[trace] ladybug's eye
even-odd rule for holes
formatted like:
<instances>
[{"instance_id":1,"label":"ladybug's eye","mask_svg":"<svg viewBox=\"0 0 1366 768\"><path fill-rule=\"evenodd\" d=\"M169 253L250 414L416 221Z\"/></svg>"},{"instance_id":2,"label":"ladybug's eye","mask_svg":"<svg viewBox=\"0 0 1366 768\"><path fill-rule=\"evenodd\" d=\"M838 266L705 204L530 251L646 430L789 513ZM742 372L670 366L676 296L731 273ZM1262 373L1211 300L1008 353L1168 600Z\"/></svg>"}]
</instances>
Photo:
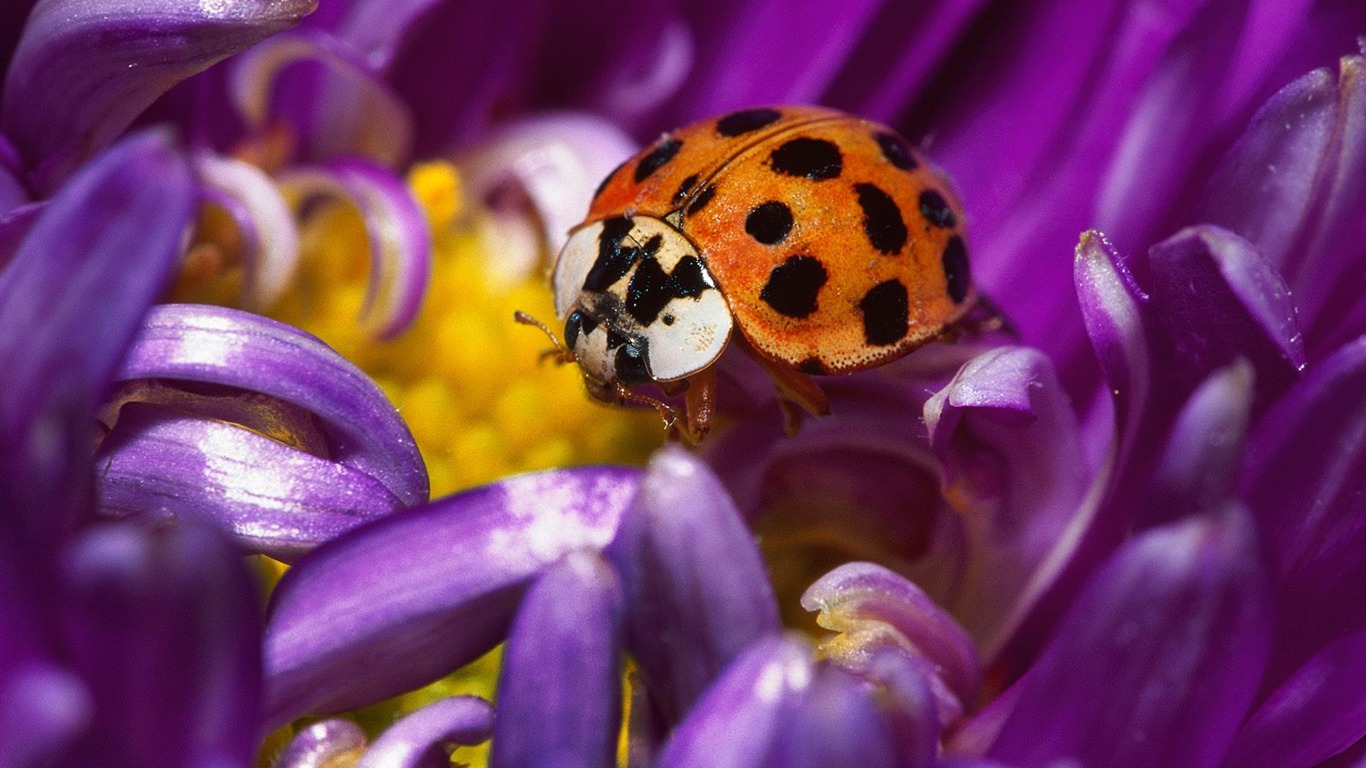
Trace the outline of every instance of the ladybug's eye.
<instances>
[{"instance_id":1,"label":"ladybug's eye","mask_svg":"<svg viewBox=\"0 0 1366 768\"><path fill-rule=\"evenodd\" d=\"M578 337L582 329L583 319L583 315L581 311L575 310L567 318L564 330L565 342L566 346L572 350L577 344Z\"/></svg>"},{"instance_id":2,"label":"ladybug's eye","mask_svg":"<svg viewBox=\"0 0 1366 768\"><path fill-rule=\"evenodd\" d=\"M617 377L622 383L631 386L648 382L652 379L647 369L640 349L634 344L627 344L620 347L615 355L614 366Z\"/></svg>"}]
</instances>

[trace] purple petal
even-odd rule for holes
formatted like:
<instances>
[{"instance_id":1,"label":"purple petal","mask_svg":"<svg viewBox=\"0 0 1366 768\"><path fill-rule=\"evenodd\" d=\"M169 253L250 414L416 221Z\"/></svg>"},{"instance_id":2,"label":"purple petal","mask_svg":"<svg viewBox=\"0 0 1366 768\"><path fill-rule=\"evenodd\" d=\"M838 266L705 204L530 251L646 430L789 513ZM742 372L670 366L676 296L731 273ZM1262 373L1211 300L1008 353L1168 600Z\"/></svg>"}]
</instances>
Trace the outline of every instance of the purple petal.
<instances>
[{"instance_id":1,"label":"purple petal","mask_svg":"<svg viewBox=\"0 0 1366 768\"><path fill-rule=\"evenodd\" d=\"M379 480L407 507L425 502L429 492L425 467L409 430L387 398L369 377L318 339L291 326L239 310L199 305L162 305L153 309L120 371L118 380L167 379L226 386L269 396L312 413L321 420L332 460Z\"/></svg>"},{"instance_id":2,"label":"purple petal","mask_svg":"<svg viewBox=\"0 0 1366 768\"><path fill-rule=\"evenodd\" d=\"M1269 695L1244 723L1223 765L1229 768L1275 765L1284 768L1307 768L1343 751L1366 735L1366 698L1360 694L1366 684L1366 631L1358 631L1326 646Z\"/></svg>"},{"instance_id":3,"label":"purple petal","mask_svg":"<svg viewBox=\"0 0 1366 768\"><path fill-rule=\"evenodd\" d=\"M895 735L889 722L874 703L874 692L866 683L837 668L821 667L815 676L806 695L782 725L770 758L771 764L792 768L825 768L829 766L857 766L864 768L903 766L899 758Z\"/></svg>"},{"instance_id":4,"label":"purple petal","mask_svg":"<svg viewBox=\"0 0 1366 768\"><path fill-rule=\"evenodd\" d=\"M424 507L392 516L331 541L305 556L286 574L274 594L265 640L268 724L278 724L303 714L354 708L425 684L475 659L503 639L516 606L528 583L546 566L579 547L603 548L615 536L624 508L636 490L639 474L634 470L600 466L520 476L435 501Z\"/></svg>"},{"instance_id":5,"label":"purple petal","mask_svg":"<svg viewBox=\"0 0 1366 768\"><path fill-rule=\"evenodd\" d=\"M0 762L6 768L22 768L29 766L67 764L73 745L90 726L94 713L94 703L83 681L71 672L48 662L29 659L21 663L7 664L0 673L0 738L5 746Z\"/></svg>"},{"instance_id":6,"label":"purple petal","mask_svg":"<svg viewBox=\"0 0 1366 768\"><path fill-rule=\"evenodd\" d=\"M621 640L622 594L617 575L593 552L575 552L548 568L526 594L506 644L498 689L498 718L489 765L501 768L535 767L541 758L552 755L568 765L614 767L621 718Z\"/></svg>"},{"instance_id":7,"label":"purple petal","mask_svg":"<svg viewBox=\"0 0 1366 768\"><path fill-rule=\"evenodd\" d=\"M749 768L764 764L779 733L809 689L814 672L809 649L803 640L793 637L771 636L757 641L743 651L706 692L686 718L674 731L655 764L661 768Z\"/></svg>"},{"instance_id":8,"label":"purple petal","mask_svg":"<svg viewBox=\"0 0 1366 768\"><path fill-rule=\"evenodd\" d=\"M360 159L338 159L319 167L291 171L278 177L279 186L304 198L320 195L332 196L354 203L364 220L371 253L370 281L360 320L382 339L392 338L408 327L416 316L427 289L432 257L431 233L424 213L403 181L385 168Z\"/></svg>"},{"instance_id":9,"label":"purple petal","mask_svg":"<svg viewBox=\"0 0 1366 768\"><path fill-rule=\"evenodd\" d=\"M261 169L250 163L202 151L193 157L194 166L210 200L224 209L233 219L244 242L244 285L242 289L242 304L250 310L262 311L270 307L288 288L297 268L300 253L298 232L293 213L282 197L278 188Z\"/></svg>"},{"instance_id":10,"label":"purple petal","mask_svg":"<svg viewBox=\"0 0 1366 768\"><path fill-rule=\"evenodd\" d=\"M47 206L43 203L31 203L14 208L0 216L0 271L4 270L20 247L32 228L42 210Z\"/></svg>"},{"instance_id":11,"label":"purple petal","mask_svg":"<svg viewBox=\"0 0 1366 768\"><path fill-rule=\"evenodd\" d=\"M328 768L340 761L360 755L366 746L366 738L363 729L352 721L338 718L315 722L299 731L275 760L272 768Z\"/></svg>"},{"instance_id":12,"label":"purple petal","mask_svg":"<svg viewBox=\"0 0 1366 768\"><path fill-rule=\"evenodd\" d=\"M149 305L160 294L175 266L192 213L193 189L188 167L164 133L146 133L119 144L70 181L42 211L12 261L0 275L0 329L0 365L7 383L0 391L0 506L7 510L4 523L25 545L55 537L90 510L93 495L89 448L94 411Z\"/></svg>"},{"instance_id":13,"label":"purple petal","mask_svg":"<svg viewBox=\"0 0 1366 768\"><path fill-rule=\"evenodd\" d=\"M1163 455L1156 468L1144 505L1147 509L1146 519L1168 523L1175 519L1172 515L1216 509L1234 496L1238 473L1241 465L1253 386L1252 368L1245 360L1241 360L1212 374L1193 394L1177 418Z\"/></svg>"},{"instance_id":14,"label":"purple petal","mask_svg":"<svg viewBox=\"0 0 1366 768\"><path fill-rule=\"evenodd\" d=\"M1188 518L1181 523L1154 529L1130 541L1098 572L1073 606L1028 676L989 756L1022 768L1050 765L1062 760L1121 768L1146 765L1217 767L1250 705L1269 652L1271 606L1252 528L1242 508L1232 505L1215 514Z\"/></svg>"},{"instance_id":15,"label":"purple petal","mask_svg":"<svg viewBox=\"0 0 1366 768\"><path fill-rule=\"evenodd\" d=\"M1349 629L1362 626L1359 607L1366 598L1366 522L1366 435L1366 341L1363 337L1320 364L1263 419L1252 436L1240 495L1247 500L1269 545L1280 592L1281 649L1277 652L1277 671L1283 675L1324 644Z\"/></svg>"},{"instance_id":16,"label":"purple petal","mask_svg":"<svg viewBox=\"0 0 1366 768\"><path fill-rule=\"evenodd\" d=\"M976 699L983 675L970 636L946 613L909 580L885 568L869 563L849 563L836 568L813 584L800 598L804 609L820 612L817 621L822 627L842 634L822 642L821 650L833 663L863 675L881 650L901 652L922 670L934 694L941 723L954 722Z\"/></svg>"},{"instance_id":17,"label":"purple petal","mask_svg":"<svg viewBox=\"0 0 1366 768\"><path fill-rule=\"evenodd\" d=\"M751 534L728 495L706 465L681 448L666 446L653 456L638 494L623 518L621 530L607 553L622 578L627 600L627 642L656 705L667 722L677 722L707 686L740 651L754 641L779 630L777 607L767 574Z\"/></svg>"},{"instance_id":18,"label":"purple petal","mask_svg":"<svg viewBox=\"0 0 1366 768\"><path fill-rule=\"evenodd\" d=\"M381 71L389 64L406 35L423 24L430 13L442 4L445 0L391 0L387 2L359 2L350 4L345 17L339 21L337 35L365 57L367 64Z\"/></svg>"},{"instance_id":19,"label":"purple petal","mask_svg":"<svg viewBox=\"0 0 1366 768\"><path fill-rule=\"evenodd\" d=\"M1366 190L1359 181L1366 172L1366 69L1361 56L1344 56L1338 82L1325 70L1316 70L1284 87L1263 106L1216 172L1202 208L1205 219L1220 224L1248 238L1285 275L1312 341L1318 339L1320 352L1366 330L1361 314L1366 311L1355 277L1366 251Z\"/></svg>"},{"instance_id":20,"label":"purple petal","mask_svg":"<svg viewBox=\"0 0 1366 768\"><path fill-rule=\"evenodd\" d=\"M966 526L967 584L948 605L977 642L984 658L991 659L1000 651L1067 558L1079 532L1088 525L1091 508L1082 504L1089 480L1074 413L1047 357L1034 350L1020 347L1004 347L984 353L966 364L952 381L925 404L924 414L932 445L944 463L946 496L961 500L976 521Z\"/></svg>"},{"instance_id":21,"label":"purple petal","mask_svg":"<svg viewBox=\"0 0 1366 768\"><path fill-rule=\"evenodd\" d=\"M451 764L443 744L471 745L487 741L494 725L494 710L485 700L472 696L460 696L442 699L405 716L382 733L355 764L355 768L402 768L443 767Z\"/></svg>"},{"instance_id":22,"label":"purple petal","mask_svg":"<svg viewBox=\"0 0 1366 768\"><path fill-rule=\"evenodd\" d=\"M212 527L184 524L155 529L127 524L92 528L66 553L63 571L67 601L62 628L73 663L91 687L104 731L124 746L136 765L247 764L253 757L260 707L260 596L238 553Z\"/></svg>"},{"instance_id":23,"label":"purple petal","mask_svg":"<svg viewBox=\"0 0 1366 768\"><path fill-rule=\"evenodd\" d=\"M406 507L380 481L347 465L318 457L232 423L188 415L178 409L131 403L122 409L115 431L103 441L96 457L100 513L107 516L169 517L188 514L201 515L228 531L247 550L290 562L316 546L359 525Z\"/></svg>"},{"instance_id":24,"label":"purple petal","mask_svg":"<svg viewBox=\"0 0 1366 768\"><path fill-rule=\"evenodd\" d=\"M233 60L229 82L232 98L247 125L260 131L279 115L272 112L283 110L305 157L314 160L357 154L386 167L397 167L411 152L414 127L410 110L353 48L335 37L313 30L301 30L273 37ZM304 61L320 65L318 76L309 80L307 89L288 89L279 94L282 72Z\"/></svg>"},{"instance_id":25,"label":"purple petal","mask_svg":"<svg viewBox=\"0 0 1366 768\"><path fill-rule=\"evenodd\" d=\"M860 674L866 681L875 685L879 702L892 728L895 748L898 754L898 764L910 768L935 765L941 750L940 737L941 733L939 712L930 676L906 654L898 650L886 649L875 652Z\"/></svg>"},{"instance_id":26,"label":"purple petal","mask_svg":"<svg viewBox=\"0 0 1366 768\"><path fill-rule=\"evenodd\" d=\"M40 188L52 189L76 166L114 141L153 100L176 83L296 22L313 8L314 0L254 1L205 5L167 1L118 0L114 1L58 0L38 4L28 16L22 38L6 76L0 111L0 129L18 146L31 167L35 166Z\"/></svg>"}]
</instances>

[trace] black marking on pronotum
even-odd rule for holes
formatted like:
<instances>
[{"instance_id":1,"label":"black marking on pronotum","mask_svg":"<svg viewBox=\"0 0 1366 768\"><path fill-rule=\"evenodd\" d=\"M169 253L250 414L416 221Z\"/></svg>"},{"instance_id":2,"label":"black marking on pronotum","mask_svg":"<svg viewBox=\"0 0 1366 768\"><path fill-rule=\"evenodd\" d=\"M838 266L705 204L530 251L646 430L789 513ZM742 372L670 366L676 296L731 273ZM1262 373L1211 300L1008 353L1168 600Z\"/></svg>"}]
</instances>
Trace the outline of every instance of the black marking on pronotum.
<instances>
[{"instance_id":1,"label":"black marking on pronotum","mask_svg":"<svg viewBox=\"0 0 1366 768\"><path fill-rule=\"evenodd\" d=\"M646 366L642 352L636 344L625 344L618 349L614 359L614 369L619 380L629 386L640 384L650 381L651 377Z\"/></svg>"},{"instance_id":2,"label":"black marking on pronotum","mask_svg":"<svg viewBox=\"0 0 1366 768\"><path fill-rule=\"evenodd\" d=\"M716 128L718 134L725 137L733 137L745 134L774 123L782 117L780 112L770 108L754 108L731 113L722 117L717 121Z\"/></svg>"},{"instance_id":3,"label":"black marking on pronotum","mask_svg":"<svg viewBox=\"0 0 1366 768\"><path fill-rule=\"evenodd\" d=\"M637 322L648 327L673 299L693 297L710 287L700 261L694 255L681 258L671 273L665 273L656 259L650 258L641 261L628 286L625 304L626 310Z\"/></svg>"},{"instance_id":4,"label":"black marking on pronotum","mask_svg":"<svg viewBox=\"0 0 1366 768\"><path fill-rule=\"evenodd\" d=\"M828 140L808 137L798 137L786 141L773 151L770 156L770 163L774 170L785 175L806 178L819 181L837 178L842 173L842 155L837 145Z\"/></svg>"},{"instance_id":5,"label":"black marking on pronotum","mask_svg":"<svg viewBox=\"0 0 1366 768\"><path fill-rule=\"evenodd\" d=\"M880 188L870 183L859 183L854 185L864 216L863 222L865 232L872 246L877 250L888 255L899 253L905 245L908 237L908 232L899 208L893 198Z\"/></svg>"},{"instance_id":6,"label":"black marking on pronotum","mask_svg":"<svg viewBox=\"0 0 1366 768\"><path fill-rule=\"evenodd\" d=\"M942 262L946 278L948 294L955 304L962 303L967 296L970 285L970 272L965 244L961 236L955 235L949 239L942 255Z\"/></svg>"},{"instance_id":7,"label":"black marking on pronotum","mask_svg":"<svg viewBox=\"0 0 1366 768\"><path fill-rule=\"evenodd\" d=\"M956 218L944 197L938 192L929 188L919 195L919 206L922 214L935 226L942 228L950 228L956 225Z\"/></svg>"},{"instance_id":8,"label":"black marking on pronotum","mask_svg":"<svg viewBox=\"0 0 1366 768\"><path fill-rule=\"evenodd\" d=\"M584 313L576 309L567 317L564 329L565 339L565 343L568 348L573 349L576 345L584 324Z\"/></svg>"},{"instance_id":9,"label":"black marking on pronotum","mask_svg":"<svg viewBox=\"0 0 1366 768\"><path fill-rule=\"evenodd\" d=\"M603 222L603 230L599 236L599 248L598 255L584 281L583 289L598 292L604 291L625 275L640 256L640 249L634 246L625 246L624 243L634 225L630 217L617 217Z\"/></svg>"},{"instance_id":10,"label":"black marking on pronotum","mask_svg":"<svg viewBox=\"0 0 1366 768\"><path fill-rule=\"evenodd\" d=\"M883 346L894 344L905 337L909 329L909 317L908 294L905 285L898 280L893 279L878 284L868 291L860 301L858 305L862 315L866 342L872 345Z\"/></svg>"},{"instance_id":11,"label":"black marking on pronotum","mask_svg":"<svg viewBox=\"0 0 1366 768\"><path fill-rule=\"evenodd\" d=\"M584 335L591 334L598 326L600 322L592 313L579 313L581 317L581 328Z\"/></svg>"},{"instance_id":12,"label":"black marking on pronotum","mask_svg":"<svg viewBox=\"0 0 1366 768\"><path fill-rule=\"evenodd\" d=\"M696 214L712 200L716 191L716 186L713 184L705 187L693 197L693 199L686 204L686 215L690 216Z\"/></svg>"},{"instance_id":13,"label":"black marking on pronotum","mask_svg":"<svg viewBox=\"0 0 1366 768\"><path fill-rule=\"evenodd\" d=\"M817 308L817 295L828 279L828 273L818 258L804 255L791 256L772 270L765 285L760 294L760 298L781 315L799 319L810 316Z\"/></svg>"},{"instance_id":14,"label":"black marking on pronotum","mask_svg":"<svg viewBox=\"0 0 1366 768\"><path fill-rule=\"evenodd\" d=\"M643 181L675 157L683 145L680 140L672 138L665 138L638 162L634 175L635 181L639 183Z\"/></svg>"},{"instance_id":15,"label":"black marking on pronotum","mask_svg":"<svg viewBox=\"0 0 1366 768\"><path fill-rule=\"evenodd\" d=\"M792 212L789 206L780 201L766 201L749 210L745 223L746 232L758 242L765 245L776 245L786 239L794 223Z\"/></svg>"},{"instance_id":16,"label":"black marking on pronotum","mask_svg":"<svg viewBox=\"0 0 1366 768\"><path fill-rule=\"evenodd\" d=\"M627 344L631 341L627 336L609 326L607 329L607 346L608 350L617 348Z\"/></svg>"},{"instance_id":17,"label":"black marking on pronotum","mask_svg":"<svg viewBox=\"0 0 1366 768\"><path fill-rule=\"evenodd\" d=\"M679 205L685 200L692 189L699 179L699 174L692 174L684 179L681 183L673 196L671 201L673 205Z\"/></svg>"},{"instance_id":18,"label":"black marking on pronotum","mask_svg":"<svg viewBox=\"0 0 1366 768\"><path fill-rule=\"evenodd\" d=\"M878 144L885 159L895 167L905 170L912 170L918 167L913 152L904 140L895 133L887 132L879 132L874 134L874 139Z\"/></svg>"}]
</instances>

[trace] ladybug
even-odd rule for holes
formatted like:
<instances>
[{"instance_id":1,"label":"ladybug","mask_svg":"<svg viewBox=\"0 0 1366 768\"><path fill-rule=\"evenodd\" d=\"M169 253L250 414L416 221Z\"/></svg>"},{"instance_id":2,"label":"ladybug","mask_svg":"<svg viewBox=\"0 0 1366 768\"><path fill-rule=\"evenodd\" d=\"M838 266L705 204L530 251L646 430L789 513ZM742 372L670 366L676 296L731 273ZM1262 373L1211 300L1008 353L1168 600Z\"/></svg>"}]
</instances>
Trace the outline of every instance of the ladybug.
<instances>
[{"instance_id":1,"label":"ladybug","mask_svg":"<svg viewBox=\"0 0 1366 768\"><path fill-rule=\"evenodd\" d=\"M672 427L675 412L660 401L633 391L641 384L657 384L666 395L686 393L684 436L696 443L710 427L715 389L714 365L736 333L775 381L792 425L796 405L817 415L828 411L827 399L809 375L847 374L886 364L935 339L947 336L978 300L970 279L961 205L946 180L909 143L885 126L831 109L783 106L746 109L674 130L616 168L598 187L584 222L572 229L552 271L556 316L564 322L564 344L548 354L579 364L589 393L602 402L652 404ZM517 320L547 328L519 312Z\"/></svg>"}]
</instances>

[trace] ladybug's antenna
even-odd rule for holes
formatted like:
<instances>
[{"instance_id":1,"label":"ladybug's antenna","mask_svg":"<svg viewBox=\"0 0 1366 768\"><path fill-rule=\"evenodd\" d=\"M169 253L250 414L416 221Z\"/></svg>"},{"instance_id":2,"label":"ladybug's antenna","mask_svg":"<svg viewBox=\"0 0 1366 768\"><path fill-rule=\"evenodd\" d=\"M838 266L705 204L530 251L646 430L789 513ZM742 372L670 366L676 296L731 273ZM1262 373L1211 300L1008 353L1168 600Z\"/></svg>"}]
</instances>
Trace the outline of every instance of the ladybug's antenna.
<instances>
[{"instance_id":1,"label":"ladybug's antenna","mask_svg":"<svg viewBox=\"0 0 1366 768\"><path fill-rule=\"evenodd\" d=\"M552 359L558 364L562 364L575 361L575 357L571 349L565 346L545 324L526 313L516 309L513 317L514 321L520 324L532 326L540 329L551 341L554 348L541 352L541 360Z\"/></svg>"}]
</instances>

